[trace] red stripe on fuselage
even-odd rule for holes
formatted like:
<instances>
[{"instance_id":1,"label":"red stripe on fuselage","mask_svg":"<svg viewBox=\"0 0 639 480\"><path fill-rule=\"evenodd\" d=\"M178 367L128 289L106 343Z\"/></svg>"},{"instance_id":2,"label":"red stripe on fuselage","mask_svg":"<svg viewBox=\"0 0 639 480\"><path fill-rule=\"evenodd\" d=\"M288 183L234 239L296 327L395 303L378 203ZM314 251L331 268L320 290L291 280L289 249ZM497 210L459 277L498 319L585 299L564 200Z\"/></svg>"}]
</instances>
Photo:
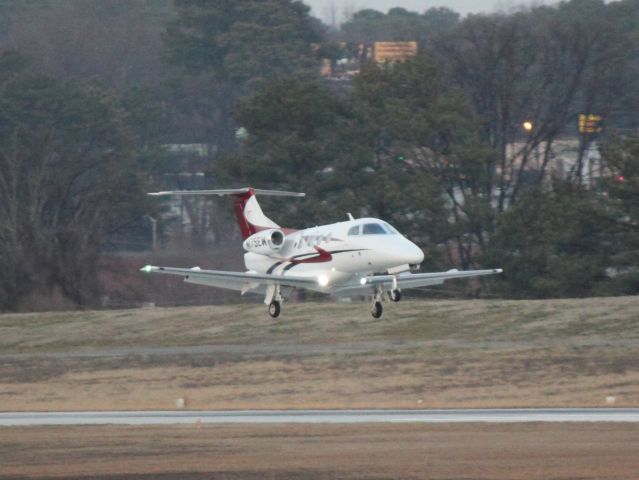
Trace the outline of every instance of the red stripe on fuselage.
<instances>
[{"instance_id":1,"label":"red stripe on fuselage","mask_svg":"<svg viewBox=\"0 0 639 480\"><path fill-rule=\"evenodd\" d=\"M318 254L318 255L309 258L301 259L293 259L289 260L293 266L294 265L304 263L322 263L331 261L333 257L330 253L323 249L319 247L314 247Z\"/></svg>"}]
</instances>

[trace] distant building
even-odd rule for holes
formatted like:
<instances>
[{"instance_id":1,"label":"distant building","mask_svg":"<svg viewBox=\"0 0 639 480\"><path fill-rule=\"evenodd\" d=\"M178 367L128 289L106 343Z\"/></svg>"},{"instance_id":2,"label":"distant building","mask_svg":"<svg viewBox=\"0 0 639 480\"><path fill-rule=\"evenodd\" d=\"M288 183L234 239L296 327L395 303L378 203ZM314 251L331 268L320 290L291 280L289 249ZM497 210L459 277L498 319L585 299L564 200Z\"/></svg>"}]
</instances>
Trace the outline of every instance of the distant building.
<instances>
[{"instance_id":1,"label":"distant building","mask_svg":"<svg viewBox=\"0 0 639 480\"><path fill-rule=\"evenodd\" d=\"M402 61L417 55L418 51L418 43L415 41L407 41L405 42L374 42L373 44L357 43L343 43L339 45L340 57L331 59L327 58L322 59L321 74L323 77L331 80L347 80L358 74L363 63L372 61L378 63Z\"/></svg>"},{"instance_id":2,"label":"distant building","mask_svg":"<svg viewBox=\"0 0 639 480\"><path fill-rule=\"evenodd\" d=\"M606 172L601 160L598 143L593 141L582 147L578 137L565 137L554 141L550 150L546 150L546 144L542 143L526 153L527 159L525 171L539 171L546 159L548 163L547 167L549 172L556 178L565 179L571 176L575 176L580 173L579 177L585 185L595 186L599 180ZM526 142L520 141L507 144L506 156L515 160L514 167L519 167L526 151ZM581 165L579 164L580 148L584 147ZM581 172L575 171L581 166Z\"/></svg>"}]
</instances>

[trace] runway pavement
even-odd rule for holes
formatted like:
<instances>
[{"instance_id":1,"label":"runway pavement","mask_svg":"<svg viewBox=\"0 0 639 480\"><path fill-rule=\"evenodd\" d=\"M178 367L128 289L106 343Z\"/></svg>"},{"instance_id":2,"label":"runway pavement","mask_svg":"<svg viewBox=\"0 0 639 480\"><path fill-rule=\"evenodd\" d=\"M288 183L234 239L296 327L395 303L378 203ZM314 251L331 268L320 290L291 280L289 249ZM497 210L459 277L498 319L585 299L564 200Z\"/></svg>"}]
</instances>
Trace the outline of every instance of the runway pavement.
<instances>
[{"instance_id":1,"label":"runway pavement","mask_svg":"<svg viewBox=\"0 0 639 480\"><path fill-rule=\"evenodd\" d=\"M143 357L168 357L210 355L263 356L313 355L341 353L364 353L383 350L392 351L419 349L451 348L510 350L518 348L566 346L567 340L563 338L552 338L528 339L522 340L481 340L461 341L454 339L426 340L409 340L393 341L383 340L334 342L327 344L285 343L239 344L163 346L145 347L141 346L109 348L84 348L56 351L39 350L30 352L18 352L0 353L0 361L14 361L40 359L81 359ZM579 339L577 344L581 347L610 347L610 341L605 338ZM633 338L615 339L614 346L634 348L638 342Z\"/></svg>"},{"instance_id":2,"label":"runway pavement","mask_svg":"<svg viewBox=\"0 0 639 480\"><path fill-rule=\"evenodd\" d=\"M137 411L83 412L8 412L0 413L0 426L90 425L120 424L125 425L195 424L202 423L216 424L233 423L275 424L280 423L321 423L344 424L369 423L474 423L569 422L614 422L639 423L639 408L570 408L568 409L448 409L426 410L293 410L271 411Z\"/></svg>"}]
</instances>

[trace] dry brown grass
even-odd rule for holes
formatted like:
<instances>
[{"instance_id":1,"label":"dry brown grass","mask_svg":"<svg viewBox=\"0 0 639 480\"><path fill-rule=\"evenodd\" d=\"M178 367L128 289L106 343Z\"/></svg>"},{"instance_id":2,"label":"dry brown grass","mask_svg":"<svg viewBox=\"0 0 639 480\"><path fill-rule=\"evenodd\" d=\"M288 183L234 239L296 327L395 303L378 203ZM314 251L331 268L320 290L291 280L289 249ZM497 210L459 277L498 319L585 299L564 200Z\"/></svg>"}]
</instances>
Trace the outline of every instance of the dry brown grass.
<instances>
[{"instance_id":1,"label":"dry brown grass","mask_svg":"<svg viewBox=\"0 0 639 480\"><path fill-rule=\"evenodd\" d=\"M529 301L453 301L405 302L387 307L383 320L371 320L366 304L287 304L280 320L269 319L263 305L7 315L0 316L0 410L107 409L171 409L178 397L186 397L190 409L287 408L369 408L572 406L602 406L606 396L616 396L618 406L639 406L639 357L635 354L639 338L639 297L573 300ZM187 346L218 346L218 350L198 351ZM72 356L80 353L107 355L96 357Z\"/></svg>"},{"instance_id":2,"label":"dry brown grass","mask_svg":"<svg viewBox=\"0 0 639 480\"><path fill-rule=\"evenodd\" d=\"M36 427L0 429L0 480L21 478L108 479L204 480L219 479L378 479L480 479L609 480L636 479L639 468L639 435L634 425L602 424L419 425L370 425L244 425L149 427Z\"/></svg>"}]
</instances>

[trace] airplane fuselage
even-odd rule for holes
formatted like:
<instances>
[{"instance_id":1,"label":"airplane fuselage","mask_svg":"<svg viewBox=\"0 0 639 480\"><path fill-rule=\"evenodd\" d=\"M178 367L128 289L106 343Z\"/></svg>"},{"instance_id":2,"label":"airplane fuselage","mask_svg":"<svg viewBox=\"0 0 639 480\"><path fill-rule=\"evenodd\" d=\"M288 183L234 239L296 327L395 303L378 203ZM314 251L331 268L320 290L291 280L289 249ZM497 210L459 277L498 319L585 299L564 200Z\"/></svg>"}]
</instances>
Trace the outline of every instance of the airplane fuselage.
<instances>
[{"instance_id":1,"label":"airplane fuselage","mask_svg":"<svg viewBox=\"0 0 639 480\"><path fill-rule=\"evenodd\" d=\"M409 270L410 265L419 265L424 259L423 251L384 221L373 218L360 219L313 227L288 233L280 250L270 254L261 254L248 251L244 256L246 268L250 271L261 273L286 276L287 274L310 276L320 279L317 290L324 291L330 290L334 286L352 281L353 277L364 277L372 274L389 272L396 273Z\"/></svg>"}]
</instances>

